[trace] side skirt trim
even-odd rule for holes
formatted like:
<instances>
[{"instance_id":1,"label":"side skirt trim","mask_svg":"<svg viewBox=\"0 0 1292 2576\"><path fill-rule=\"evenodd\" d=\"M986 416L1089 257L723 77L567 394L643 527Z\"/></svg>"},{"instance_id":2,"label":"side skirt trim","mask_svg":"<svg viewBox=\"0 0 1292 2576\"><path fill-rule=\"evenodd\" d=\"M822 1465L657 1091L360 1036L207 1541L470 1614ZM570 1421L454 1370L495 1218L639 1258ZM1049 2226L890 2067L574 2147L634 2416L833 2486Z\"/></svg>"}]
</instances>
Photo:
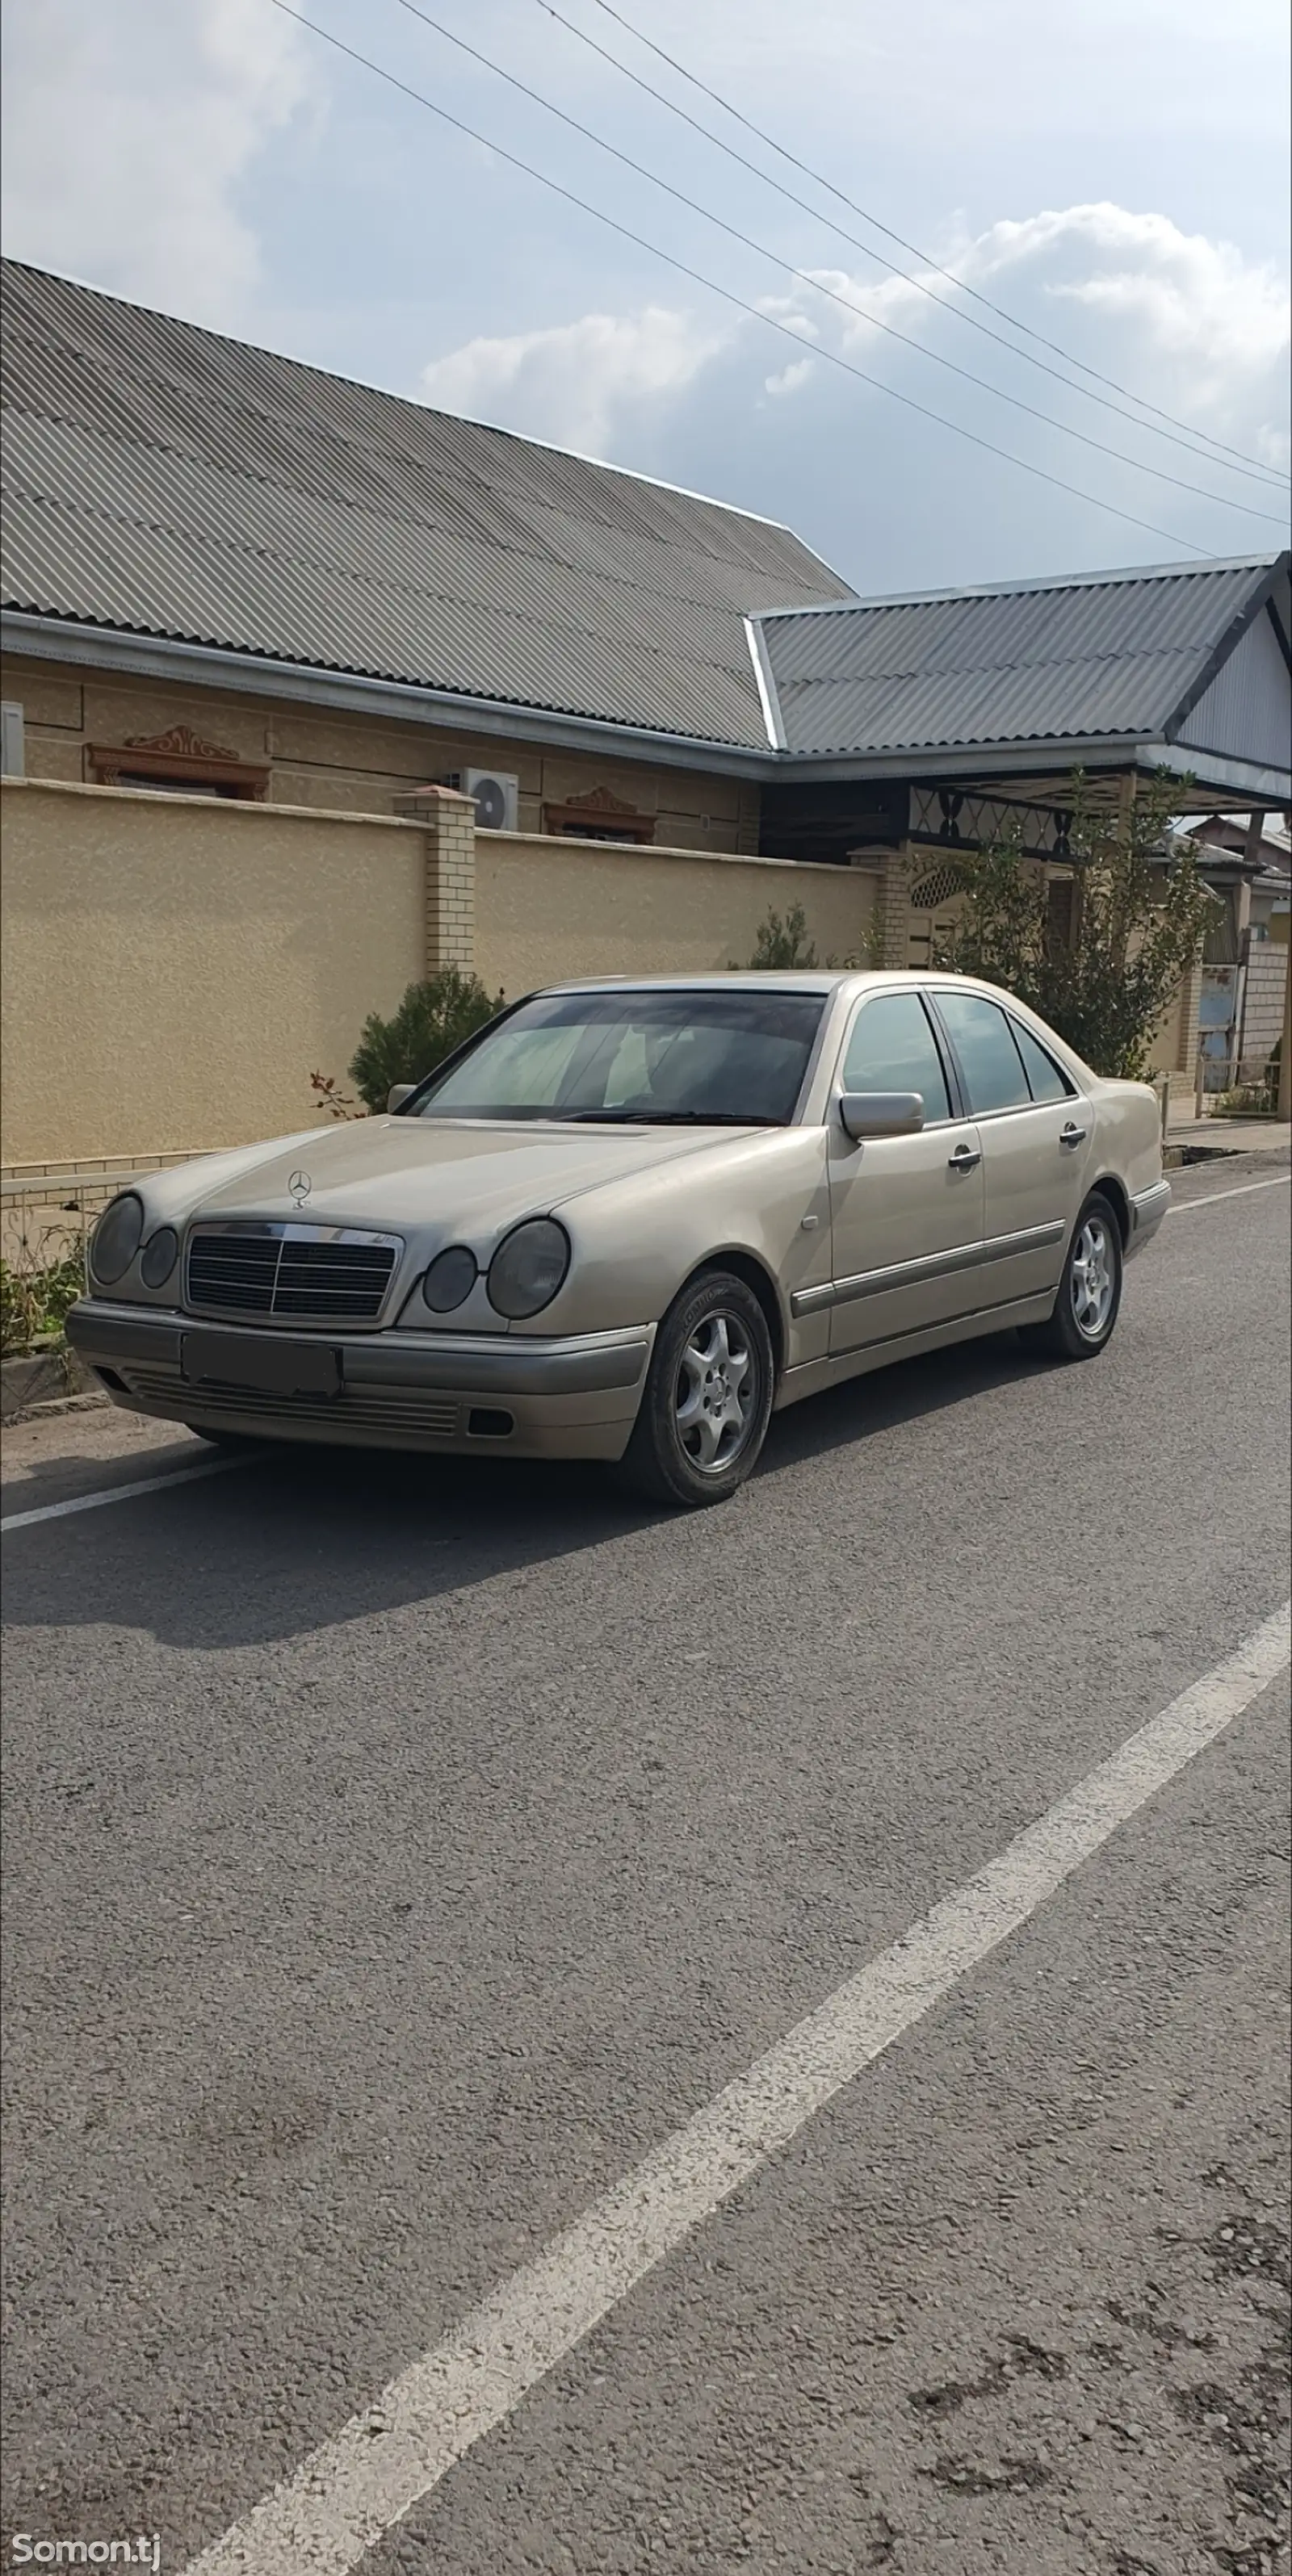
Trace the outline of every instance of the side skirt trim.
<instances>
[{"instance_id":1,"label":"side skirt trim","mask_svg":"<svg viewBox=\"0 0 1292 2576\"><path fill-rule=\"evenodd\" d=\"M795 1403L874 1370L979 1337L1002 1333L1022 1324L1045 1320L1054 1310L1053 1288L1035 1295L964 1312L934 1325L860 1345L851 1350L805 1362L785 1372L779 1384L774 1410L780 1411Z\"/></svg>"},{"instance_id":2,"label":"side skirt trim","mask_svg":"<svg viewBox=\"0 0 1292 2576\"><path fill-rule=\"evenodd\" d=\"M991 1238L794 1292L790 1303L796 1317L944 1276L1025 1255L1062 1240L1067 1230L1065 1221L1060 1219L1007 1235Z\"/></svg>"}]
</instances>

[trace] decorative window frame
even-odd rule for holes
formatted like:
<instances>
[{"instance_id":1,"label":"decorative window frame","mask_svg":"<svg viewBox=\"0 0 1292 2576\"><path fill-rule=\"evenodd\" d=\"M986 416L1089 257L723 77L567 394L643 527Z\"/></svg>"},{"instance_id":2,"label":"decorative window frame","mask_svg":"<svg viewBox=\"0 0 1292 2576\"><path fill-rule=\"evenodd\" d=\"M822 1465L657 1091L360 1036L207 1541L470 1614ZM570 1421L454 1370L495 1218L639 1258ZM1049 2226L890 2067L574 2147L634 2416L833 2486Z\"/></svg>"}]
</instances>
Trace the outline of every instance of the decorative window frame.
<instances>
[{"instance_id":1,"label":"decorative window frame","mask_svg":"<svg viewBox=\"0 0 1292 2576\"><path fill-rule=\"evenodd\" d=\"M84 758L91 783L118 787L124 778L143 778L182 793L187 786L220 789L231 801L264 801L269 794L270 766L243 762L229 749L202 739L189 726L178 725L154 737L133 737L117 745L87 744Z\"/></svg>"},{"instance_id":2,"label":"decorative window frame","mask_svg":"<svg viewBox=\"0 0 1292 2576\"><path fill-rule=\"evenodd\" d=\"M597 787L584 796L561 803L543 804L544 831L552 836L600 839L641 846L654 842L655 818L640 811L605 788Z\"/></svg>"}]
</instances>

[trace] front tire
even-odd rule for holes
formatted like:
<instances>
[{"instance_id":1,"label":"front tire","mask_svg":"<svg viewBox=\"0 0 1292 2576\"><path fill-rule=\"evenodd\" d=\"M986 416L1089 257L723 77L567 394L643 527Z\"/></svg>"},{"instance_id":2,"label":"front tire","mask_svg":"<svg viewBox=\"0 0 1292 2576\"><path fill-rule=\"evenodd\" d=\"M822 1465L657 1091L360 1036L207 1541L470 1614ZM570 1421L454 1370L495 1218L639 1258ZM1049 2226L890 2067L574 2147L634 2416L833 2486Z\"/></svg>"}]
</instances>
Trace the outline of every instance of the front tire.
<instances>
[{"instance_id":1,"label":"front tire","mask_svg":"<svg viewBox=\"0 0 1292 2576\"><path fill-rule=\"evenodd\" d=\"M766 1317L754 1292L738 1276L713 1270L683 1289L660 1325L639 1413L627 1450L617 1469L618 1482L637 1496L683 1508L700 1508L729 1499L752 1471L765 1441L774 1392L774 1359Z\"/></svg>"},{"instance_id":2,"label":"front tire","mask_svg":"<svg viewBox=\"0 0 1292 2576\"><path fill-rule=\"evenodd\" d=\"M1068 1360L1084 1360L1096 1356L1107 1346L1117 1322L1123 1286L1123 1248L1119 1221L1108 1199L1096 1191L1085 1202L1075 1223L1052 1316L1044 1321L1019 1327L1019 1338L1026 1347Z\"/></svg>"}]
</instances>

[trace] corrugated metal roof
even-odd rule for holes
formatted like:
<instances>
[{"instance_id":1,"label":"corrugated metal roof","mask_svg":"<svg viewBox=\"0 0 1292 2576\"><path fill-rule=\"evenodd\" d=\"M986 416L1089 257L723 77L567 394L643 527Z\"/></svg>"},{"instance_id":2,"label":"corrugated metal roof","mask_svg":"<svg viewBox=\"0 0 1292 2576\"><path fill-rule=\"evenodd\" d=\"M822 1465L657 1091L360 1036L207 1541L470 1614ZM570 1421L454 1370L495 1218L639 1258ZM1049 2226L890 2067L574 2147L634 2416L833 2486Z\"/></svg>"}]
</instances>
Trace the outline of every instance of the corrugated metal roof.
<instances>
[{"instance_id":1,"label":"corrugated metal roof","mask_svg":"<svg viewBox=\"0 0 1292 2576\"><path fill-rule=\"evenodd\" d=\"M1159 739L1205 675L1220 647L1268 583L1273 556L1239 564L1187 566L927 599L855 604L799 616L770 615L761 620L790 753L870 755L1106 736Z\"/></svg>"},{"instance_id":2,"label":"corrugated metal roof","mask_svg":"<svg viewBox=\"0 0 1292 2576\"><path fill-rule=\"evenodd\" d=\"M1203 741L1211 753L1270 762L1289 612L1263 655L1250 644L1220 668L1275 559L1183 566L909 599L862 602L787 529L712 501L365 387L15 263L4 262L4 602L10 609L723 745L767 758L768 737L743 620L758 617L785 732L784 766L815 756L866 762L991 746L1063 745L1092 738Z\"/></svg>"},{"instance_id":3,"label":"corrugated metal roof","mask_svg":"<svg viewBox=\"0 0 1292 2576\"><path fill-rule=\"evenodd\" d=\"M11 608L763 750L767 739L742 620L748 612L851 598L849 588L787 529L711 501L390 396L8 261L4 263L5 409L3 602Z\"/></svg>"}]
</instances>

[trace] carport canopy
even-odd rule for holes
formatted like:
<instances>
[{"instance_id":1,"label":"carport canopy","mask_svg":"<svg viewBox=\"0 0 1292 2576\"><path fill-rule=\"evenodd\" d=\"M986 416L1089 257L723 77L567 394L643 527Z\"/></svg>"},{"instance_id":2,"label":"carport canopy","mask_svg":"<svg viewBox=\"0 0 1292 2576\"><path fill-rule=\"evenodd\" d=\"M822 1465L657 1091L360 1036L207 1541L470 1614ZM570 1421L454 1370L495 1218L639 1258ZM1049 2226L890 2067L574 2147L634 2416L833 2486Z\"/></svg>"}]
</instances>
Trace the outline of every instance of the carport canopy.
<instances>
[{"instance_id":1,"label":"carport canopy","mask_svg":"<svg viewBox=\"0 0 1292 2576\"><path fill-rule=\"evenodd\" d=\"M1041 853L1055 846L1049 814L1069 802L1072 775L1080 769L1099 794L1130 774L1169 770L1180 778L1180 813L1286 810L1292 803L1292 603L1287 554L1067 578L808 609L749 621L777 771L763 787L765 851L843 857L845 846L980 839L999 826L999 807L1030 807L1037 819L1024 838Z\"/></svg>"}]
</instances>

